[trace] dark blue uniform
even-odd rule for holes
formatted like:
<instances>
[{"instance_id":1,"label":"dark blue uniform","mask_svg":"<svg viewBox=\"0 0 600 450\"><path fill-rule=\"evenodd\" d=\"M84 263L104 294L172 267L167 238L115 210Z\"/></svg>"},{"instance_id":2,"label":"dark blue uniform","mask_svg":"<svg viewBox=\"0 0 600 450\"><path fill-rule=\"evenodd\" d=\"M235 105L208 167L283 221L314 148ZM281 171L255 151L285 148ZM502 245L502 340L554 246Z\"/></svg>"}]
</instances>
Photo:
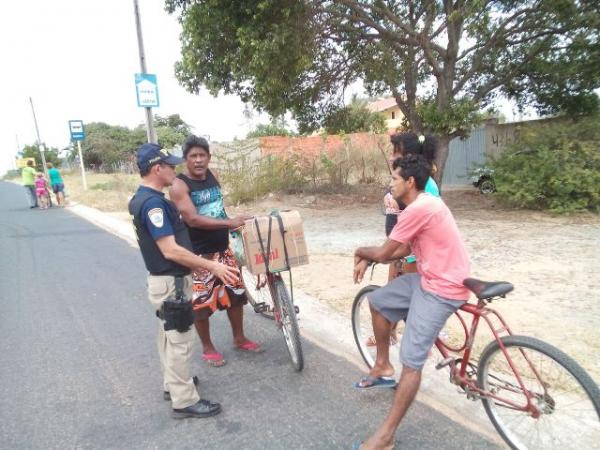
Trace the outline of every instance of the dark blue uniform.
<instances>
[{"instance_id":1,"label":"dark blue uniform","mask_svg":"<svg viewBox=\"0 0 600 450\"><path fill-rule=\"evenodd\" d=\"M182 276L190 273L189 269L165 258L155 242L162 237L173 235L178 245L192 251L192 244L186 227L173 203L165 198L164 193L141 185L129 204L129 212L133 217L133 221L139 245L147 270L153 275L167 275Z\"/></svg>"}]
</instances>

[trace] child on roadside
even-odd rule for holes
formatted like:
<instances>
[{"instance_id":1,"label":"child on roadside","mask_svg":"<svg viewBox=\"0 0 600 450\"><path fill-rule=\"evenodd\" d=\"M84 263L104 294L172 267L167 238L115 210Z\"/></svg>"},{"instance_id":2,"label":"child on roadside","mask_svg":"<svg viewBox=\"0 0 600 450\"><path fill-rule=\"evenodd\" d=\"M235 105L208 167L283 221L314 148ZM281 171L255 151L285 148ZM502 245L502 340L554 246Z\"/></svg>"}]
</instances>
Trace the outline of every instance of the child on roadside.
<instances>
[{"instance_id":1,"label":"child on roadside","mask_svg":"<svg viewBox=\"0 0 600 450\"><path fill-rule=\"evenodd\" d=\"M35 184L36 194L40 208L41 209L48 209L48 198L49 194L48 191L48 184L46 179L44 177L42 172L38 172L36 176Z\"/></svg>"}]
</instances>

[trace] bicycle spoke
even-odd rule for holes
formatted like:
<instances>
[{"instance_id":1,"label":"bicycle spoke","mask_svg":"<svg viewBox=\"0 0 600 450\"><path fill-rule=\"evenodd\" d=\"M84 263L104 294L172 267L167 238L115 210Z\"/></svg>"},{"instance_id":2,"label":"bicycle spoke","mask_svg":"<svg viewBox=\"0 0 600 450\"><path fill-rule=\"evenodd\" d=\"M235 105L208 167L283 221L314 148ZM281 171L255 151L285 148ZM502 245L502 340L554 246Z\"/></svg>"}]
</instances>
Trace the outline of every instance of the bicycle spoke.
<instances>
[{"instance_id":1,"label":"bicycle spoke","mask_svg":"<svg viewBox=\"0 0 600 450\"><path fill-rule=\"evenodd\" d=\"M536 419L530 411L516 410L499 400L483 399L486 411L503 438L515 448L590 448L598 444L600 437L600 423L597 410L600 404L600 395L596 386L576 363L546 344L530 338L512 336L503 339L507 353L520 376L521 383L517 382L503 352L496 343L488 347L481 358L478 379L483 389L488 390L492 389L499 398L526 406L526 394L531 396L530 402L539 415ZM595 392L591 396L588 392Z\"/></svg>"}]
</instances>

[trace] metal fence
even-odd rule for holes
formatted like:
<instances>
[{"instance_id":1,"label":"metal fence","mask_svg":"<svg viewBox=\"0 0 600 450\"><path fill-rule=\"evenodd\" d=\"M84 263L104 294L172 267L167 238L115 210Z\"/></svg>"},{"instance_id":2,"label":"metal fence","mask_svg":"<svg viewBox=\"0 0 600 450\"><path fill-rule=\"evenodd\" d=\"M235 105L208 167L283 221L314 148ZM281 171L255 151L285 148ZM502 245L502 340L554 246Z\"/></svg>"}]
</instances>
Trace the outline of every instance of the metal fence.
<instances>
[{"instance_id":1,"label":"metal fence","mask_svg":"<svg viewBox=\"0 0 600 450\"><path fill-rule=\"evenodd\" d=\"M470 137L464 140L457 138L453 139L450 143L449 154L444 171L443 182L444 186L453 185L457 186L470 184L470 179L469 171L478 166L486 164L486 132L484 126L476 129L471 133Z\"/></svg>"}]
</instances>

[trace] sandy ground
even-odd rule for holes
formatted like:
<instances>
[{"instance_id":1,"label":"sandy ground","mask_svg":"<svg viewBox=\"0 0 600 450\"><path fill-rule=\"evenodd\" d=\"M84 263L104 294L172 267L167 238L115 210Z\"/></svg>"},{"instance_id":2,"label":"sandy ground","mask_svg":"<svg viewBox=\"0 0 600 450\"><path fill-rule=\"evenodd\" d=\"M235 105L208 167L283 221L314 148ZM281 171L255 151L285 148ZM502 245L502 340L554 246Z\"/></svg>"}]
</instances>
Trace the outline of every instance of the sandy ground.
<instances>
[{"instance_id":1,"label":"sandy ground","mask_svg":"<svg viewBox=\"0 0 600 450\"><path fill-rule=\"evenodd\" d=\"M482 197L474 190L446 192L444 197L454 213L471 257L472 276L489 281L507 280L515 284L515 291L505 298L490 305L503 315L514 333L537 337L558 347L578 361L596 381L600 381L600 361L595 357L600 351L600 243L600 217L592 215L561 217L536 212L501 209L492 199ZM360 287L352 283L352 253L357 246L378 244L384 241L383 218L373 193L369 196L287 197L274 197L241 209L257 213L285 205L300 210L305 220L305 229L311 257L310 264L293 270L294 284L298 289L325 302L349 319L353 298ZM366 279L363 284L383 284L387 278L387 267L377 267L372 281ZM491 340L491 334L481 327L475 347L480 349ZM235 214L237 208L230 208L230 213Z\"/></svg>"}]
</instances>

